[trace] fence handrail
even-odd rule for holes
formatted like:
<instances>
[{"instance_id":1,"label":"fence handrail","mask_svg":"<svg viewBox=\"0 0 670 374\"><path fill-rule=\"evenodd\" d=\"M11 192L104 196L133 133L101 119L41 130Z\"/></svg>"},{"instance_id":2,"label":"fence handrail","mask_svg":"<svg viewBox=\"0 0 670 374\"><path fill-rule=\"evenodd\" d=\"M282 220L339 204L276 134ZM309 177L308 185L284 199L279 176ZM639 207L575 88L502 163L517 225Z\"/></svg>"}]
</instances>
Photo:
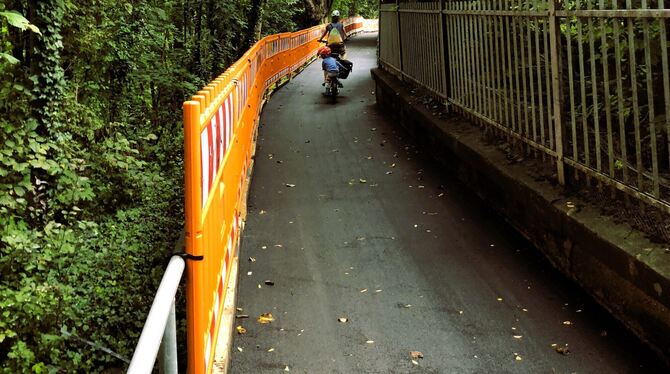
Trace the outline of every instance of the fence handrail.
<instances>
[{"instance_id":1,"label":"fence handrail","mask_svg":"<svg viewBox=\"0 0 670 374\"><path fill-rule=\"evenodd\" d=\"M148 315L128 369L127 374L142 374L151 373L162 342L165 341L164 356L170 357L170 362L165 365L173 369L165 372L177 374L176 335L176 330L174 325L175 319L174 299L184 271L185 265L184 259L178 256L172 256L163 276L150 310Z\"/></svg>"}]
</instances>

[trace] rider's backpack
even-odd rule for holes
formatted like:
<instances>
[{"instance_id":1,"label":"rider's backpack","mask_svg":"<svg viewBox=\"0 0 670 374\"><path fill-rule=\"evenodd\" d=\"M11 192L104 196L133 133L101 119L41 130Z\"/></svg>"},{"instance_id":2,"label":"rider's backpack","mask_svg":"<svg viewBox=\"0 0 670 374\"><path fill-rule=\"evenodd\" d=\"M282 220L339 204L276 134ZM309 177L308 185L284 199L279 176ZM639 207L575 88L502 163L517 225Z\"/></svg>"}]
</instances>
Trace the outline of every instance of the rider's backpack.
<instances>
[{"instance_id":1,"label":"rider's backpack","mask_svg":"<svg viewBox=\"0 0 670 374\"><path fill-rule=\"evenodd\" d=\"M342 59L338 61L344 66L344 69L340 69L338 77L340 79L344 79L348 78L349 75L353 68L353 64L351 61Z\"/></svg>"}]
</instances>

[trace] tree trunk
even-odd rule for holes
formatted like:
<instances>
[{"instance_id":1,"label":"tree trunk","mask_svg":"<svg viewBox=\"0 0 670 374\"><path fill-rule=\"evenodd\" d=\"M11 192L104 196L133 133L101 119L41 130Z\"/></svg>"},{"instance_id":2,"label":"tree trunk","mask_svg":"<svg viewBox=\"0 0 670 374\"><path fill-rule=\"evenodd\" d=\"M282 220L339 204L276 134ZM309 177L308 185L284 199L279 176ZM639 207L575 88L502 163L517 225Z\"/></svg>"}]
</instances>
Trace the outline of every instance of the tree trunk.
<instances>
[{"instance_id":1,"label":"tree trunk","mask_svg":"<svg viewBox=\"0 0 670 374\"><path fill-rule=\"evenodd\" d=\"M260 35L262 24L263 9L267 0L251 0L251 6L248 15L248 26L244 45L245 49L250 48L256 41L260 39Z\"/></svg>"}]
</instances>

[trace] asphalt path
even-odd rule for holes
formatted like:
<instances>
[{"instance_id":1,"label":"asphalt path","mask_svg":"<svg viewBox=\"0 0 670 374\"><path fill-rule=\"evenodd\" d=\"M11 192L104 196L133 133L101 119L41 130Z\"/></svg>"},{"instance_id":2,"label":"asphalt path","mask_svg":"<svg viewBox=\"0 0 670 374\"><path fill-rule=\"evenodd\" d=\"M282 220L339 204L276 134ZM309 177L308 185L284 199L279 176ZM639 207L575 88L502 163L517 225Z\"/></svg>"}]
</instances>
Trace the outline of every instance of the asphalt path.
<instances>
[{"instance_id":1,"label":"asphalt path","mask_svg":"<svg viewBox=\"0 0 670 374\"><path fill-rule=\"evenodd\" d=\"M320 63L314 63L271 98L262 115L254 173L249 200L249 212L240 252L239 313L250 317L236 320L247 332L234 338L231 371L235 373L274 373L288 370L295 373L648 373L663 372L652 354L563 276L552 269L540 255L456 181L444 173L390 120L375 109L374 84L368 72L376 63L376 33L356 36L348 44L349 57L356 65L335 105L322 95ZM263 313L271 313L275 321L263 325L256 320ZM411 350L424 354L412 362ZM567 346L569 354L556 351Z\"/></svg>"}]
</instances>

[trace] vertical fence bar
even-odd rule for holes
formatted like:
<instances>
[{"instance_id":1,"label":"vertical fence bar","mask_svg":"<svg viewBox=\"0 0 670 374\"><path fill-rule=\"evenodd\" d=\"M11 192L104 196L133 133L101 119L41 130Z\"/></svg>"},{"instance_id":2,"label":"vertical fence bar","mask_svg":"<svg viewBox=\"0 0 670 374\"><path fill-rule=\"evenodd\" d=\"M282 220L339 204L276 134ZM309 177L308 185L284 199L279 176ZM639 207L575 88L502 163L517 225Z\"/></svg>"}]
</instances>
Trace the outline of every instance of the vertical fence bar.
<instances>
[{"instance_id":1,"label":"vertical fence bar","mask_svg":"<svg viewBox=\"0 0 670 374\"><path fill-rule=\"evenodd\" d=\"M544 65L545 71L544 75L545 77L546 96L547 124L547 130L549 138L549 147L553 150L555 149L554 136L554 128L552 118L552 104L553 100L551 78L550 54L549 41L549 19L548 17L544 19L543 36L544 55L545 67ZM567 29L567 34L569 34L571 30ZM547 7L548 10L548 3L546 3Z\"/></svg>"},{"instance_id":2,"label":"vertical fence bar","mask_svg":"<svg viewBox=\"0 0 670 374\"><path fill-rule=\"evenodd\" d=\"M612 123L610 90L609 73L609 62L608 43L607 38L608 34L607 29L607 22L605 19L601 19L599 26L600 26L601 38L601 54L603 73L605 113L606 121L607 141L608 167L610 178L615 178L614 163L614 157ZM599 0L599 10L605 10L605 4L604 0Z\"/></svg>"},{"instance_id":3,"label":"vertical fence bar","mask_svg":"<svg viewBox=\"0 0 670 374\"><path fill-rule=\"evenodd\" d=\"M399 61L400 79L402 80L404 79L403 72L404 74L403 55L402 31L400 17L399 0L396 0L396 9L395 7L398 35L398 47Z\"/></svg>"},{"instance_id":4,"label":"vertical fence bar","mask_svg":"<svg viewBox=\"0 0 670 374\"><path fill-rule=\"evenodd\" d=\"M536 18L533 24L535 28L535 44L536 64L536 68L538 92L538 101L539 106L538 110L539 114L539 124L540 140L541 144L546 146L545 139L544 105L544 99L545 93L543 89L543 82L541 58L540 41L540 19ZM547 91L550 89L547 86ZM544 158L544 152L543 154L543 160Z\"/></svg>"},{"instance_id":5,"label":"vertical fence bar","mask_svg":"<svg viewBox=\"0 0 670 374\"><path fill-rule=\"evenodd\" d=\"M656 140L654 95L653 88L653 72L651 58L651 47L649 26L649 22L646 18L642 20L646 75L647 97L647 102L649 126L649 135L651 151L652 175L652 189L654 197L659 198L660 196L659 179L659 173L657 155L657 140ZM642 0L641 5L641 9L648 9L647 0Z\"/></svg>"},{"instance_id":6,"label":"vertical fence bar","mask_svg":"<svg viewBox=\"0 0 670 374\"><path fill-rule=\"evenodd\" d=\"M503 90L504 119L506 127L514 129L513 116L510 116L510 107L511 81L509 80L511 69L511 49L509 38L509 18L505 16L498 17L500 22L499 24L500 44L506 44L506 49L502 46L503 64L502 68ZM503 0L501 9L506 11L509 10L508 0Z\"/></svg>"},{"instance_id":7,"label":"vertical fence bar","mask_svg":"<svg viewBox=\"0 0 670 374\"><path fill-rule=\"evenodd\" d=\"M532 126L532 140L537 143L537 124L536 119L535 96L535 82L534 75L535 73L533 64L532 29L533 22L531 17L527 17L525 20L526 28L528 63L528 70L527 72L529 79L530 97L527 97L527 106L530 106ZM532 11L532 6L529 1L527 11ZM535 147L533 154L537 154Z\"/></svg>"},{"instance_id":8,"label":"vertical fence bar","mask_svg":"<svg viewBox=\"0 0 670 374\"><path fill-rule=\"evenodd\" d=\"M635 132L636 170L637 168L637 186L642 192L643 186L643 168L641 146L640 123L640 115L637 86L637 67L635 45L635 41L634 20L629 18L627 21L627 25L629 49L630 84L633 108L633 116ZM633 9L631 0L626 0L626 5L627 9Z\"/></svg>"},{"instance_id":9,"label":"vertical fence bar","mask_svg":"<svg viewBox=\"0 0 670 374\"><path fill-rule=\"evenodd\" d=\"M660 45L661 49L661 56L663 75L663 86L665 110L665 119L668 157L670 157L670 75L668 59L667 32L666 19L660 18L659 21L659 28L661 43ZM658 9L665 9L664 0L658 0ZM670 166L670 158L669 160L669 168Z\"/></svg>"},{"instance_id":10,"label":"vertical fence bar","mask_svg":"<svg viewBox=\"0 0 670 374\"><path fill-rule=\"evenodd\" d=\"M439 42L442 71L441 76L441 91L445 98L449 97L450 88L448 83L451 79L448 79L447 72L451 72L449 61L446 56L448 49L448 39L445 35L447 26L446 25L446 18L443 13L445 0L439 0L438 16L439 28L439 36L440 40ZM444 100L444 104L448 104L448 100Z\"/></svg>"},{"instance_id":11,"label":"vertical fence bar","mask_svg":"<svg viewBox=\"0 0 670 374\"><path fill-rule=\"evenodd\" d=\"M589 52L591 72L592 99L593 115L593 120L595 133L594 135L595 145L596 167L598 171L602 171L601 148L601 140L600 129L598 93L595 46L595 31L593 17L589 17L587 23L589 31L588 33L589 37ZM592 0L587 0L587 10L593 10L593 4Z\"/></svg>"},{"instance_id":12,"label":"vertical fence bar","mask_svg":"<svg viewBox=\"0 0 670 374\"><path fill-rule=\"evenodd\" d=\"M613 25L615 57L615 64L617 88L617 109L619 129L619 135L621 158L621 165L624 183L628 185L629 177L628 170L627 147L627 139L625 126L623 86L623 76L621 62L623 55L620 41L621 37L620 29L622 20L615 17ZM617 11L618 8L618 0L612 0L612 8Z\"/></svg>"},{"instance_id":13,"label":"vertical fence bar","mask_svg":"<svg viewBox=\"0 0 670 374\"><path fill-rule=\"evenodd\" d=\"M565 177L563 153L563 137L562 108L561 77L560 50L561 52L560 41L560 23L559 19L556 15L556 11L560 0L550 0L549 5L550 49L552 72L552 83L555 129L556 151L557 175L559 184L565 185Z\"/></svg>"},{"instance_id":14,"label":"vertical fence bar","mask_svg":"<svg viewBox=\"0 0 670 374\"><path fill-rule=\"evenodd\" d=\"M185 202L185 237L186 253L195 256L203 256L202 239L200 185L201 176L200 159L200 116L205 97L195 97L199 101L188 101L184 103L184 127L185 183L193 188L186 189ZM203 300L203 280L202 263L198 261L187 261L187 281L186 286L187 312L187 344L188 350L187 357L189 374L204 373L204 342L202 334L205 330L205 306Z\"/></svg>"},{"instance_id":15,"label":"vertical fence bar","mask_svg":"<svg viewBox=\"0 0 670 374\"><path fill-rule=\"evenodd\" d=\"M173 299L160 348L159 351L159 374L178 374L178 361L176 331L175 301Z\"/></svg>"}]
</instances>

